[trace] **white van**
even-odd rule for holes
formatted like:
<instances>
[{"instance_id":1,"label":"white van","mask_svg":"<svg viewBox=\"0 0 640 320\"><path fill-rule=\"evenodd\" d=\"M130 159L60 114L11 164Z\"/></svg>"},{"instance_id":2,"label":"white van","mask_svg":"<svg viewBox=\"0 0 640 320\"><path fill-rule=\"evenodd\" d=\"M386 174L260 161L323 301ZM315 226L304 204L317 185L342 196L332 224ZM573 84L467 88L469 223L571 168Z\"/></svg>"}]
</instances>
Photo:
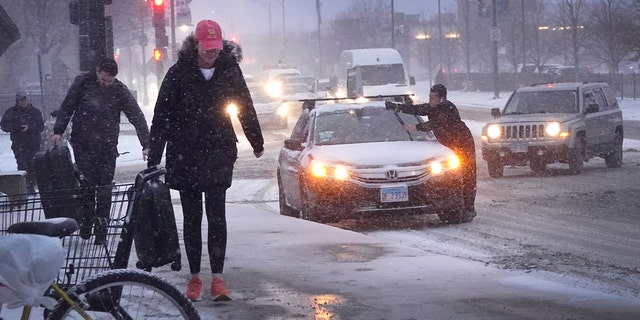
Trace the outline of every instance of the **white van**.
<instances>
[{"instance_id":1,"label":"white van","mask_svg":"<svg viewBox=\"0 0 640 320\"><path fill-rule=\"evenodd\" d=\"M342 52L340 62L340 79L347 80L347 71L357 67L359 70L362 82L363 95L367 96L405 94L411 94L411 85L415 85L415 78L407 76L402 58L399 52L392 48L370 48L366 49L358 49L346 50Z\"/></svg>"}]
</instances>

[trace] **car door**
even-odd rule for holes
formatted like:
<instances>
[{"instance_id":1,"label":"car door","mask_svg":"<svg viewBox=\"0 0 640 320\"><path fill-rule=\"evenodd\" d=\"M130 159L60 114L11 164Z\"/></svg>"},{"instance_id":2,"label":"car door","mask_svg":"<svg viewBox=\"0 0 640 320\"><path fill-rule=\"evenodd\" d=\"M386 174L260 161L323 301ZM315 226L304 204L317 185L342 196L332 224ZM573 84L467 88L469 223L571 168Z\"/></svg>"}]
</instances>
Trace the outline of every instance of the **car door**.
<instances>
[{"instance_id":1,"label":"car door","mask_svg":"<svg viewBox=\"0 0 640 320\"><path fill-rule=\"evenodd\" d=\"M303 150L293 150L282 147L279 158L279 164L282 187L288 203L295 208L299 210L302 204L300 186L300 161L304 149L308 144L307 140L309 135L309 124L311 117L309 112L305 110L301 115L295 125L290 138L301 142Z\"/></svg>"},{"instance_id":2,"label":"car door","mask_svg":"<svg viewBox=\"0 0 640 320\"><path fill-rule=\"evenodd\" d=\"M604 126L600 117L602 108L603 110L602 100L599 101L595 92L593 89L590 88L583 91L583 104L582 109L585 113L585 126L586 142L588 147L592 149L600 143L599 139L600 140L603 133L602 129ZM598 111L594 112L588 112L587 109L590 105L594 105L596 103Z\"/></svg>"},{"instance_id":3,"label":"car door","mask_svg":"<svg viewBox=\"0 0 640 320\"><path fill-rule=\"evenodd\" d=\"M602 134L600 142L605 145L611 143L616 137L616 128L622 125L622 115L621 111L618 107L614 92L608 87L603 87L601 88L597 88L596 92L596 96L601 95L604 107L600 110L601 112L600 116L603 127L601 130Z\"/></svg>"}]
</instances>

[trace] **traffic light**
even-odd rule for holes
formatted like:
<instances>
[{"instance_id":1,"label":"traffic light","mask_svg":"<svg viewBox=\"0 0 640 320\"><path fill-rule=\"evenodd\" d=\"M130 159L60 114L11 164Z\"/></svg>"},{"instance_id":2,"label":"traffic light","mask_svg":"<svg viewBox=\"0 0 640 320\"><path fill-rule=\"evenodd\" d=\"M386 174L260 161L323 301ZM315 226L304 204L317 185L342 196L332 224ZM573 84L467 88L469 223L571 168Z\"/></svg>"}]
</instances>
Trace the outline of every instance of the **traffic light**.
<instances>
[{"instance_id":1,"label":"traffic light","mask_svg":"<svg viewBox=\"0 0 640 320\"><path fill-rule=\"evenodd\" d=\"M165 0L153 0L152 5L153 3L153 26L156 28L165 28L166 24L165 17Z\"/></svg>"},{"instance_id":2,"label":"traffic light","mask_svg":"<svg viewBox=\"0 0 640 320\"><path fill-rule=\"evenodd\" d=\"M105 5L110 4L111 0L72 0L69 5L69 18L71 23L78 26L79 46L80 71L84 72L92 70L95 66L97 62L106 57L111 57L113 54L113 47L111 17L105 16Z\"/></svg>"},{"instance_id":3,"label":"traffic light","mask_svg":"<svg viewBox=\"0 0 640 320\"><path fill-rule=\"evenodd\" d=\"M153 53L153 57L154 61L163 61L165 57L165 50L162 48L154 48Z\"/></svg>"}]
</instances>

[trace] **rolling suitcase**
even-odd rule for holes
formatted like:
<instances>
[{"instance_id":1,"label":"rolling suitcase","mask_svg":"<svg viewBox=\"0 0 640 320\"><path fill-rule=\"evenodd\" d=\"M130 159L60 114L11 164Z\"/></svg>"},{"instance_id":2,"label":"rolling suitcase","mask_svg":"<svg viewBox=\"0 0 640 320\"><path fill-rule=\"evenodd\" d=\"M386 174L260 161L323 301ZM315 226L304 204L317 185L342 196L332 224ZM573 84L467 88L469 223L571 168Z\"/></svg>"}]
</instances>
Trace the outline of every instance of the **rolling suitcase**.
<instances>
[{"instance_id":1,"label":"rolling suitcase","mask_svg":"<svg viewBox=\"0 0 640 320\"><path fill-rule=\"evenodd\" d=\"M46 218L65 217L69 217L74 219L80 224L82 217L82 211L81 203L83 193L81 189L80 178L80 174L73 163L69 147L56 145L51 148L47 148L36 153L33 162L33 166L43 209Z\"/></svg>"},{"instance_id":2,"label":"rolling suitcase","mask_svg":"<svg viewBox=\"0 0 640 320\"><path fill-rule=\"evenodd\" d=\"M171 269L178 272L181 268L181 255L176 224L169 187L158 178L167 171L158 165L144 170L137 175L133 188L134 194L132 214L135 224L133 236L138 260L136 267L148 271L155 267L159 267L171 263Z\"/></svg>"}]
</instances>

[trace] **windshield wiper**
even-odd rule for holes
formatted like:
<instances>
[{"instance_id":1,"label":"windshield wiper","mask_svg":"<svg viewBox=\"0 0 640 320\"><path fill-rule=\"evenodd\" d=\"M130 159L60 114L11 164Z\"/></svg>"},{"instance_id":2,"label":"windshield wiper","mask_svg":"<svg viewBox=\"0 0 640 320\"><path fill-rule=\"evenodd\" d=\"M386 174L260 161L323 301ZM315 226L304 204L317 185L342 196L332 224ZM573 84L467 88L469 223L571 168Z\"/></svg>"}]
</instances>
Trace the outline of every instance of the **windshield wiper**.
<instances>
[{"instance_id":1,"label":"windshield wiper","mask_svg":"<svg viewBox=\"0 0 640 320\"><path fill-rule=\"evenodd\" d=\"M396 117L397 119L403 127L404 130L404 122L401 118L398 113L394 108L392 111ZM410 131L405 129L405 133L406 131L411 141L413 141L414 140L410 132L408 132Z\"/></svg>"}]
</instances>

